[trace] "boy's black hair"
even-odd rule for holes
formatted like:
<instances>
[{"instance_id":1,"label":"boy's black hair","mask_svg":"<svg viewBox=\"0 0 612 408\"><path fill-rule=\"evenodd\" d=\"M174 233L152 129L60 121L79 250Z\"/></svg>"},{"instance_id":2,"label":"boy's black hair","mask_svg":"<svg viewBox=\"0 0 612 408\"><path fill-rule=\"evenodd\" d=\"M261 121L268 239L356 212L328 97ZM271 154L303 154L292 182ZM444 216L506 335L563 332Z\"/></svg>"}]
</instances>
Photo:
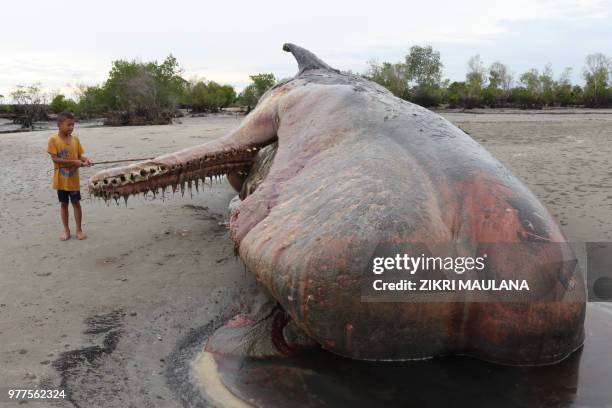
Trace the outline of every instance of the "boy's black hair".
<instances>
[{"instance_id":1,"label":"boy's black hair","mask_svg":"<svg viewBox=\"0 0 612 408\"><path fill-rule=\"evenodd\" d=\"M74 114L73 114L70 112L62 112L58 114L57 118L57 122L58 124L66 120L73 120L75 119Z\"/></svg>"}]
</instances>

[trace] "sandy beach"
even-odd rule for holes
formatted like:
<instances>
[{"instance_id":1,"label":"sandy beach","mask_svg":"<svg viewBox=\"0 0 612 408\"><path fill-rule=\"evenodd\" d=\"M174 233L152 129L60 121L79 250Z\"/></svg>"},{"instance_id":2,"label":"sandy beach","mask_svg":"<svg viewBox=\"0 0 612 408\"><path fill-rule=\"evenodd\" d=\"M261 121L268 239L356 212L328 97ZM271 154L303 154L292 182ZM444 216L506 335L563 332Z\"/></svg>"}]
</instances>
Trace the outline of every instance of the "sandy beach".
<instances>
[{"instance_id":1,"label":"sandy beach","mask_svg":"<svg viewBox=\"0 0 612 408\"><path fill-rule=\"evenodd\" d=\"M180 352L188 348L191 335L221 323L249 299L254 290L254 280L235 256L224 224L228 203L235 193L225 180L192 195L166 193L165 199L132 199L125 205L92 200L83 193L84 227L88 240L60 242L61 225L56 193L51 188L51 162L45 150L49 131L0 135L0 161L5 175L0 180L0 319L0 387L35 388L64 386L70 389L75 406L109 406L126 407L181 406L179 401L191 399L187 390L182 397L180 380L185 378L179 360L190 358ZM580 113L446 113L442 115L468 133L524 181L555 216L570 241L611 241L612 233L612 110ZM75 131L93 162L136 157L151 157L218 138L240 124L240 118L220 117L182 118L171 126L79 128ZM81 170L81 186L85 192L87 179L105 165ZM74 406L65 400L57 406Z\"/></svg>"}]
</instances>

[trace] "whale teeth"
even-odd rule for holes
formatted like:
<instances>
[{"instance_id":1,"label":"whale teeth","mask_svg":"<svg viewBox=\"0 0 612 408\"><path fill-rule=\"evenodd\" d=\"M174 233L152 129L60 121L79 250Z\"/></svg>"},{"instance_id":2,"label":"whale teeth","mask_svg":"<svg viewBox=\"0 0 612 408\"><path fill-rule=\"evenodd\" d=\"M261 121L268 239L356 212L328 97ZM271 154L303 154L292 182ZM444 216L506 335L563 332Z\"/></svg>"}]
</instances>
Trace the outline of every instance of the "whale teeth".
<instances>
[{"instance_id":1,"label":"whale teeth","mask_svg":"<svg viewBox=\"0 0 612 408\"><path fill-rule=\"evenodd\" d=\"M171 185L173 193L180 189L183 197L186 187L192 195L193 186L199 194L200 180L204 187L207 177L212 188L213 181L220 184L229 173L238 175L243 178L249 175L249 170L257 153L263 146L250 145L241 147L234 146L189 159L188 161L162 164L152 161L129 167L122 173L108 174L90 182L89 189L93 196L112 200L119 187L127 192L119 192L119 198L133 194L144 194L146 199L148 191L152 191L154 198L158 195L158 185L170 182L175 184ZM165 192L162 188L162 199Z\"/></svg>"}]
</instances>

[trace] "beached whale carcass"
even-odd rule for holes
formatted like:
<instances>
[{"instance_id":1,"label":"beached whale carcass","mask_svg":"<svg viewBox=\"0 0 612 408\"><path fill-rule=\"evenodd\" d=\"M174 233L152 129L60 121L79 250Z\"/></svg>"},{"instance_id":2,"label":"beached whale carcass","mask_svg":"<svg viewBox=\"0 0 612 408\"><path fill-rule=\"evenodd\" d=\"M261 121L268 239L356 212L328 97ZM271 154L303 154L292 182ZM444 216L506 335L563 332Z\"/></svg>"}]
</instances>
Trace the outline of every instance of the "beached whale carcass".
<instances>
[{"instance_id":1,"label":"beached whale carcass","mask_svg":"<svg viewBox=\"0 0 612 408\"><path fill-rule=\"evenodd\" d=\"M386 360L418 359L443 355L461 354L506 364L549 364L563 359L582 344L584 337L585 297L584 284L571 260L573 254L557 224L534 195L498 161L470 137L437 114L393 96L390 92L369 80L336 71L308 51L290 43L282 48L294 54L300 68L296 77L281 82L267 92L237 130L218 140L132 165L99 172L88 182L91 193L108 199L171 187L187 188L210 176L226 175L243 200L231 211L230 228L238 255L281 307L274 314L283 316L257 335L270 337L279 355L311 342L337 354L359 359ZM446 301L435 292L416 302L362 301L362 280L375 248L390 247L407 254L434 251L436 246L452 246L454 253L487 253L487 268L478 272L477 278L528 280L530 289L528 300L498 300L495 293L475 301L472 292L450 294ZM236 349L234 342L254 342L253 338L224 336L231 340L216 342L216 353ZM229 329L258 323L245 319L233 322Z\"/></svg>"}]
</instances>

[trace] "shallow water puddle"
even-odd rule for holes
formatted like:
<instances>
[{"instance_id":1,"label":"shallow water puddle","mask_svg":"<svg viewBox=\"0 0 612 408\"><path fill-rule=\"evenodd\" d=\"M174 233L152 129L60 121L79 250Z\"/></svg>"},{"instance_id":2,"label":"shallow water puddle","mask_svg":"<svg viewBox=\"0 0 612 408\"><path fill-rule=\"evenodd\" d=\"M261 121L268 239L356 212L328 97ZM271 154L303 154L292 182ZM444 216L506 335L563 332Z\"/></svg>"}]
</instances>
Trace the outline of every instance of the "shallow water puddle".
<instances>
[{"instance_id":1,"label":"shallow water puddle","mask_svg":"<svg viewBox=\"0 0 612 408\"><path fill-rule=\"evenodd\" d=\"M556 407L607 406L612 405L612 389L610 381L612 374L612 305L592 303L588 305L585 346L560 363L544 367L510 367L497 365L465 357L449 357L416 362L369 362L346 359L321 350L312 351L292 358L255 359L218 357L203 352L194 363L194 374L207 398L217 406L244 406L244 402L250 405L265 407L312 407L335 406L369 407L374 406L509 406L516 407L533 406Z\"/></svg>"}]
</instances>

